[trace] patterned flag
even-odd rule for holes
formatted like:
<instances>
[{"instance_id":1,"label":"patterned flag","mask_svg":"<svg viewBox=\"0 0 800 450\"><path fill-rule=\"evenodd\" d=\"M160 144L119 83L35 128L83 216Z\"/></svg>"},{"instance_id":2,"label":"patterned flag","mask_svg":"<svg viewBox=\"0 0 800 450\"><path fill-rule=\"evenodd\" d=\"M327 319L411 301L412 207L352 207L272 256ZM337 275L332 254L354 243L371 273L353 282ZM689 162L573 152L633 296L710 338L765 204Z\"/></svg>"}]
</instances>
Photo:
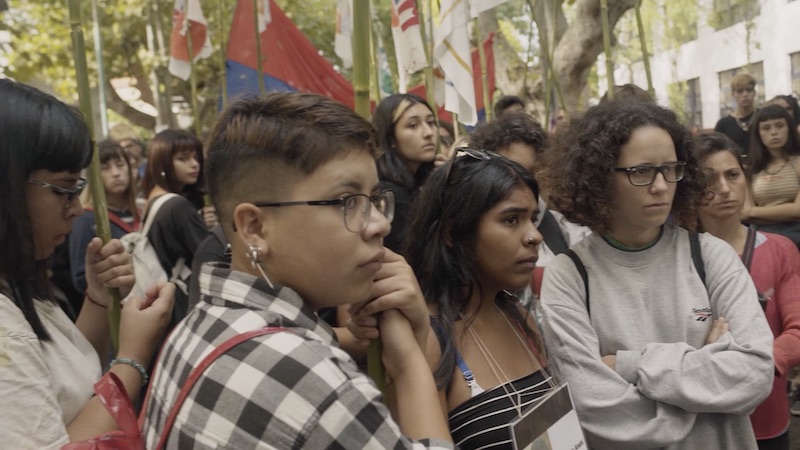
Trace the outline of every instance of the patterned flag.
<instances>
[{"instance_id":1,"label":"patterned flag","mask_svg":"<svg viewBox=\"0 0 800 450\"><path fill-rule=\"evenodd\" d=\"M173 25L170 44L170 58L168 68L171 74L184 80L188 79L191 72L188 41L188 33L191 32L192 48L192 54L194 61L203 58L208 58L212 52L206 19L203 14L199 0L175 0L173 15Z\"/></svg>"},{"instance_id":2,"label":"patterned flag","mask_svg":"<svg viewBox=\"0 0 800 450\"><path fill-rule=\"evenodd\" d=\"M352 42L352 0L338 0L336 7L336 26L334 48L335 53L340 57L345 68L351 68L353 63Z\"/></svg>"},{"instance_id":3,"label":"patterned flag","mask_svg":"<svg viewBox=\"0 0 800 450\"><path fill-rule=\"evenodd\" d=\"M416 7L415 0L392 0L391 23L399 71L402 79L407 75L415 72L427 66L427 62L423 43L420 31L420 22ZM406 86L401 83L400 90L404 91Z\"/></svg>"},{"instance_id":4,"label":"patterned flag","mask_svg":"<svg viewBox=\"0 0 800 450\"><path fill-rule=\"evenodd\" d=\"M444 103L445 109L458 114L459 121L470 126L477 124L478 119L474 85L468 27L470 19L469 5L466 0L441 0L434 30L434 58L441 68L444 78Z\"/></svg>"},{"instance_id":5,"label":"patterned flag","mask_svg":"<svg viewBox=\"0 0 800 450\"><path fill-rule=\"evenodd\" d=\"M493 8L497 6L508 1L509 0L469 0L469 4L470 14L473 19L478 17L481 13L485 11Z\"/></svg>"}]
</instances>

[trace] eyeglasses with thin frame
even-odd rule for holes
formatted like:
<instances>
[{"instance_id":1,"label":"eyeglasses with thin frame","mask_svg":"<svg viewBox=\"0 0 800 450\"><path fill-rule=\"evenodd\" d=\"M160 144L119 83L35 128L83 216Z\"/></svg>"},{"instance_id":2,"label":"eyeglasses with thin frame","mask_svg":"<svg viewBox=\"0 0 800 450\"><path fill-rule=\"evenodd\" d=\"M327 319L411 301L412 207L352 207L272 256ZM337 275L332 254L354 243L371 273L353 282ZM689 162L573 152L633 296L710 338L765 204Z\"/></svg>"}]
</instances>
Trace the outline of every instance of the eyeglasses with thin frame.
<instances>
[{"instance_id":1,"label":"eyeglasses with thin frame","mask_svg":"<svg viewBox=\"0 0 800 450\"><path fill-rule=\"evenodd\" d=\"M59 196L66 199L65 209L71 205L74 199L80 195L87 185L87 179L82 177L78 179L75 187L70 189L57 186L34 178L30 178L26 181L31 184L49 189L50 191Z\"/></svg>"},{"instance_id":2,"label":"eyeglasses with thin frame","mask_svg":"<svg viewBox=\"0 0 800 450\"><path fill-rule=\"evenodd\" d=\"M672 183L676 183L684 178L685 170L685 162L679 161L675 161L658 166L650 165L643 165L628 167L623 167L613 168L617 172L626 172L630 183L635 186L646 186L653 183L658 173L661 173L666 181Z\"/></svg>"},{"instance_id":3,"label":"eyeglasses with thin frame","mask_svg":"<svg viewBox=\"0 0 800 450\"><path fill-rule=\"evenodd\" d=\"M329 200L293 201L289 202L254 202L253 205L259 207L278 207L304 205L311 206L340 206L343 212L344 223L347 230L354 233L359 233L365 230L368 224L372 205L391 223L393 218L395 203L394 193L388 189L375 195L359 194L348 195L337 199Z\"/></svg>"}]
</instances>

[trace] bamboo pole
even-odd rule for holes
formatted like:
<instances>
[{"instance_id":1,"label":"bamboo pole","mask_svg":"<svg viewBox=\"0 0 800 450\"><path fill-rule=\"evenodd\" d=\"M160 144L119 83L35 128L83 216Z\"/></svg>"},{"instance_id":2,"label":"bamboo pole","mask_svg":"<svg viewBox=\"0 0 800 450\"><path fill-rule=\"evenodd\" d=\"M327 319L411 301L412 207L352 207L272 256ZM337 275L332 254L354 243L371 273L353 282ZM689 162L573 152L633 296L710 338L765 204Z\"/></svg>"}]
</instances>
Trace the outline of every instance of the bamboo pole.
<instances>
[{"instance_id":1,"label":"bamboo pole","mask_svg":"<svg viewBox=\"0 0 800 450\"><path fill-rule=\"evenodd\" d=\"M378 34L374 27L374 21L371 13L369 31L370 41L371 72L374 86L371 86L370 92L374 94L374 99L377 105L381 100L381 71L379 53L379 42ZM371 12L372 10L372 5L369 5ZM355 54L355 47L353 51Z\"/></svg>"},{"instance_id":2,"label":"bamboo pole","mask_svg":"<svg viewBox=\"0 0 800 450\"><path fill-rule=\"evenodd\" d=\"M224 12L225 0L217 0L218 10L218 18L220 25L221 32L220 35L220 48L221 70L221 86L222 106L226 108L228 101L226 57L226 42L225 38L226 32L225 25L225 16Z\"/></svg>"},{"instance_id":3,"label":"bamboo pole","mask_svg":"<svg viewBox=\"0 0 800 450\"><path fill-rule=\"evenodd\" d=\"M190 91L192 108L194 121L193 126L196 136L200 137L201 131L201 126L200 115L197 100L197 86L195 64L193 50L191 23L189 19L189 6L191 2L186 2L184 11L185 15L185 24L187 39L188 56L190 65Z\"/></svg>"},{"instance_id":4,"label":"bamboo pole","mask_svg":"<svg viewBox=\"0 0 800 450\"><path fill-rule=\"evenodd\" d=\"M549 37L543 31L540 21L534 12L534 5L533 0L527 0L532 14L532 18L537 25L542 43L545 47L543 53L545 57L546 68L545 75L547 82L547 89L548 91L546 101L547 108L546 115L546 122L549 126L549 107L552 88L555 88L559 103L564 111L565 119L569 121L569 114L565 102L562 88L553 66L553 58L550 49Z\"/></svg>"},{"instance_id":5,"label":"bamboo pole","mask_svg":"<svg viewBox=\"0 0 800 450\"><path fill-rule=\"evenodd\" d=\"M640 8L642 2L641 0L637 0L635 7L635 11L639 36L641 45L641 49L646 77L648 90L651 96L655 97L650 64L649 55L647 48L645 32Z\"/></svg>"},{"instance_id":6,"label":"bamboo pole","mask_svg":"<svg viewBox=\"0 0 800 450\"><path fill-rule=\"evenodd\" d=\"M90 136L94 136L93 116L84 38L81 26L80 9L80 0L68 0L68 4L73 52L80 103L80 109L84 116ZM93 149L91 162L88 173L90 188L93 201L95 220L98 235L105 244L111 240L111 234L103 182L100 169L100 161L98 152ZM114 288L108 288L111 299L107 306L110 328L110 336L115 353L119 348L120 300L119 290ZM91 145L94 146L94 138Z\"/></svg>"},{"instance_id":7,"label":"bamboo pole","mask_svg":"<svg viewBox=\"0 0 800 450\"><path fill-rule=\"evenodd\" d=\"M438 135L439 122L438 109L435 98L434 89L435 83L433 71L433 41L428 40L426 28L426 22L430 27L432 33L434 29L432 3L430 2L425 2L429 9L424 12L420 0L416 0L416 6L420 20L420 31L427 62L427 66L424 70L425 76L426 96L433 113ZM441 144L440 139L436 138L436 144L435 155L439 155L441 151Z\"/></svg>"},{"instance_id":8,"label":"bamboo pole","mask_svg":"<svg viewBox=\"0 0 800 450\"><path fill-rule=\"evenodd\" d=\"M263 59L261 47L261 34L259 31L258 2L259 0L253 0L253 12L256 50L257 54L257 69L258 79L259 95L263 95L265 92L265 88L263 76ZM268 3L266 7L270 7Z\"/></svg>"},{"instance_id":9,"label":"bamboo pole","mask_svg":"<svg viewBox=\"0 0 800 450\"><path fill-rule=\"evenodd\" d=\"M604 50L605 54L606 74L608 86L608 99L613 101L614 95L614 82L613 65L611 52L610 33L610 28L608 12L608 0L600 0L601 4L601 10L602 26Z\"/></svg>"},{"instance_id":10,"label":"bamboo pole","mask_svg":"<svg viewBox=\"0 0 800 450\"><path fill-rule=\"evenodd\" d=\"M477 37L480 68L483 96L485 115L485 121L488 122L492 120L493 111L492 110L490 97L491 95L488 91L488 75L487 64L482 33L480 31L479 19L476 19L475 33Z\"/></svg>"},{"instance_id":11,"label":"bamboo pole","mask_svg":"<svg viewBox=\"0 0 800 450\"><path fill-rule=\"evenodd\" d=\"M104 71L103 48L100 30L100 24L97 4L97 0L92 0L91 5L92 9L93 31L93 38L95 50L95 57L98 69L97 77L98 81L99 112L101 125L101 136L106 137L109 131L106 95L106 81Z\"/></svg>"}]
</instances>

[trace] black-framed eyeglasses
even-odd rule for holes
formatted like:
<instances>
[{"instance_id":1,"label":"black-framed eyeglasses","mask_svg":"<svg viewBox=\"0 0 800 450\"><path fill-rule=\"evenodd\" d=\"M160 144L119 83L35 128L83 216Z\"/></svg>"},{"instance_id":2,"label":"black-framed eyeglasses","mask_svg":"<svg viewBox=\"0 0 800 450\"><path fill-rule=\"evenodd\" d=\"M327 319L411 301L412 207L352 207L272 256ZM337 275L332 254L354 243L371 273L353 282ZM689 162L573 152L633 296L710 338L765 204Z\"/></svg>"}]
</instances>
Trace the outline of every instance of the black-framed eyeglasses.
<instances>
[{"instance_id":1,"label":"black-framed eyeglasses","mask_svg":"<svg viewBox=\"0 0 800 450\"><path fill-rule=\"evenodd\" d=\"M252 204L258 207L278 207L302 205L315 206L339 206L342 208L345 226L347 230L355 233L359 233L365 230L368 224L372 205L391 222L394 214L395 200L394 193L388 189L375 195L359 194L348 195L337 199L329 200L296 201L286 202L253 202Z\"/></svg>"},{"instance_id":2,"label":"black-framed eyeglasses","mask_svg":"<svg viewBox=\"0 0 800 450\"><path fill-rule=\"evenodd\" d=\"M646 186L652 184L655 180L657 174L661 172L666 182L675 183L683 179L685 172L685 162L679 161L675 161L658 166L648 165L644 165L628 167L623 167L613 168L617 172L626 172L630 183L635 186Z\"/></svg>"},{"instance_id":3,"label":"black-framed eyeglasses","mask_svg":"<svg viewBox=\"0 0 800 450\"><path fill-rule=\"evenodd\" d=\"M74 199L80 195L87 185L87 179L82 177L78 179L75 187L70 189L58 186L39 180L30 177L27 181L31 184L49 189L52 192L61 197L66 199L66 203L65 208L68 208L72 203Z\"/></svg>"},{"instance_id":4,"label":"black-framed eyeglasses","mask_svg":"<svg viewBox=\"0 0 800 450\"><path fill-rule=\"evenodd\" d=\"M447 165L444 182L444 186L448 185L453 166L457 158L465 156L468 156L475 160L484 161L488 161L501 155L494 152L468 147L459 147L454 150L450 160Z\"/></svg>"}]
</instances>

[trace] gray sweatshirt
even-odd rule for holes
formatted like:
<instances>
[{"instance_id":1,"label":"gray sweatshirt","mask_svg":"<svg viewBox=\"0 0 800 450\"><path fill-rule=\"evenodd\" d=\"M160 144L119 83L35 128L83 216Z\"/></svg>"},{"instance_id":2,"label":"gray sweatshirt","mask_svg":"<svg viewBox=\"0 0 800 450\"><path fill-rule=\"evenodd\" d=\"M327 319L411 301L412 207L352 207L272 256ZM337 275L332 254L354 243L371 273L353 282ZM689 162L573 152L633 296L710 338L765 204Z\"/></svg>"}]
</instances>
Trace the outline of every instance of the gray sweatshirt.
<instances>
[{"instance_id":1,"label":"gray sweatshirt","mask_svg":"<svg viewBox=\"0 0 800 450\"><path fill-rule=\"evenodd\" d=\"M587 312L585 288L576 267L566 255L558 255L546 268L541 292L544 336L550 363L560 380L569 382L581 422L591 449L643 449L658 448L704 450L757 449L748 414L769 395L773 380L772 335L757 300L756 289L734 250L725 242L708 234L699 235L706 274L706 289L692 262L688 232L666 224L659 242L644 251L628 252L614 248L595 233L572 248L585 264L589 280L591 318ZM712 344L704 345L715 318L725 317L731 330ZM606 355L617 355L616 370L609 369L600 358Z\"/></svg>"}]
</instances>

